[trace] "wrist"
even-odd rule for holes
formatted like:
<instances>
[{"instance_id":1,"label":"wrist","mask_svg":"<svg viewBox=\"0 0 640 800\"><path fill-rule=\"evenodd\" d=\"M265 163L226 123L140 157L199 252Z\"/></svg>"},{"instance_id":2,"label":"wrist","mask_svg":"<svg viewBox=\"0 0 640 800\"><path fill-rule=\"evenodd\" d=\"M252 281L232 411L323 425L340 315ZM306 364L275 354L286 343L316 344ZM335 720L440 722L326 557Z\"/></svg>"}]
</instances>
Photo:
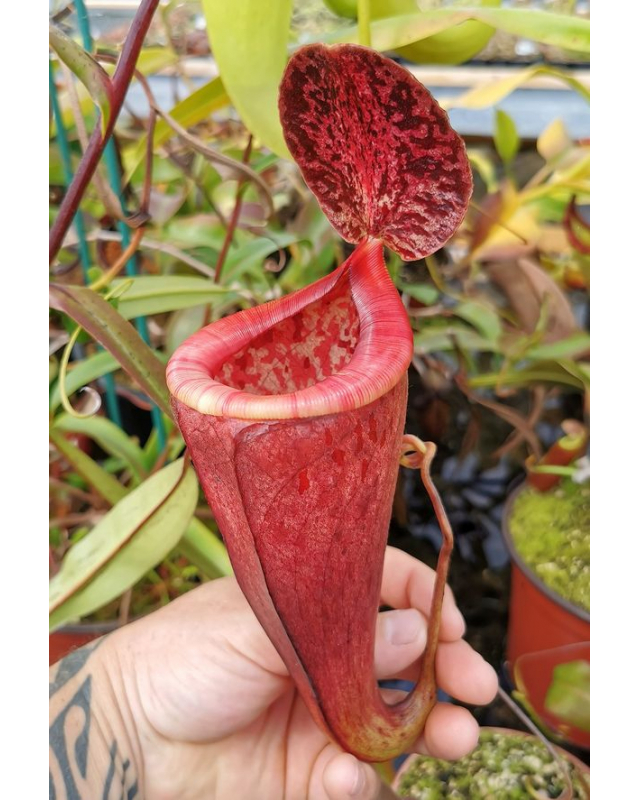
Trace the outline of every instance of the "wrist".
<instances>
[{"instance_id":1,"label":"wrist","mask_svg":"<svg viewBox=\"0 0 640 800\"><path fill-rule=\"evenodd\" d=\"M138 797L142 781L142 761L136 733L123 684L116 643L111 641L112 637L107 637L71 653L50 669L50 788L50 795L59 798L83 798L108 797L118 786L118 796Z\"/></svg>"}]
</instances>

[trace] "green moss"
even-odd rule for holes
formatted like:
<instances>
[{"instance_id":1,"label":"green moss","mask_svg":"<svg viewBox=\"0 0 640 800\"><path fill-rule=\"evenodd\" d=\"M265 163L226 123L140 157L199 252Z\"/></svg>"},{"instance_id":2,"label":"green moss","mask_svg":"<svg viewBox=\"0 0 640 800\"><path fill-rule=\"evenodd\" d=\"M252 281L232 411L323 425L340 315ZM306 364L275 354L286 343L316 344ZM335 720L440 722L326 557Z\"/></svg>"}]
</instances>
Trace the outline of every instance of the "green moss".
<instances>
[{"instance_id":1,"label":"green moss","mask_svg":"<svg viewBox=\"0 0 640 800\"><path fill-rule=\"evenodd\" d=\"M515 548L526 563L547 586L572 603L588 611L590 607L590 493L589 483L578 484L566 478L557 489L542 493L530 488L524 489L516 498L509 524Z\"/></svg>"},{"instance_id":2,"label":"green moss","mask_svg":"<svg viewBox=\"0 0 640 800\"><path fill-rule=\"evenodd\" d=\"M562 794L564 781L560 767L540 741L531 738L511 736L483 730L480 736L480 743L472 753L457 762L450 762L428 757L419 757L403 776L398 790L399 796L419 800L443 800L456 798L462 800L530 800L532 788L543 797L556 798ZM570 762L566 761L570 771L575 800L586 800L587 794L575 768Z\"/></svg>"}]
</instances>

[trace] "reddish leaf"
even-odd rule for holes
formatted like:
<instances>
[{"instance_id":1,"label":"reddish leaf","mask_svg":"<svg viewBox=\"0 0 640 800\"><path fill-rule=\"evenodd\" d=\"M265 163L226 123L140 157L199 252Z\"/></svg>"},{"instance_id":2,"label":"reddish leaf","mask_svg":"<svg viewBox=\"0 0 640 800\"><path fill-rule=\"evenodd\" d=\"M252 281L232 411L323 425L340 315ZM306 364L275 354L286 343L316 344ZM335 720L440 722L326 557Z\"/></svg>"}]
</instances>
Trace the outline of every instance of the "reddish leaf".
<instances>
[{"instance_id":1,"label":"reddish leaf","mask_svg":"<svg viewBox=\"0 0 640 800\"><path fill-rule=\"evenodd\" d=\"M305 179L337 231L349 242L358 243L369 237L380 239L407 260L425 257L441 247L458 228L466 212L472 188L471 172L462 140L450 126L447 115L420 82L398 64L369 49L353 45L314 45L300 48L288 63L280 88L280 115L287 144Z\"/></svg>"}]
</instances>

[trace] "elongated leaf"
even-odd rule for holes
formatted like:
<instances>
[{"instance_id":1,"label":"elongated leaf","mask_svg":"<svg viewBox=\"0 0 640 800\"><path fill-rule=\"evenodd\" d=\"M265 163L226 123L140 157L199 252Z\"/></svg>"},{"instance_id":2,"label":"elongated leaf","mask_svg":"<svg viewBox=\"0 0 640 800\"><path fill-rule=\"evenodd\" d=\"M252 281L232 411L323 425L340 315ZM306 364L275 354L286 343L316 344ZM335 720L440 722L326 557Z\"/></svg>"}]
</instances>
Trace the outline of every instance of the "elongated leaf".
<instances>
[{"instance_id":1,"label":"elongated leaf","mask_svg":"<svg viewBox=\"0 0 640 800\"><path fill-rule=\"evenodd\" d=\"M64 413L55 420L54 427L62 431L87 435L97 443L106 453L122 460L129 467L137 482L143 481L147 474L145 469L142 450L134 440L130 437L117 425L106 418L96 416L84 418L77 418Z\"/></svg>"},{"instance_id":2,"label":"elongated leaf","mask_svg":"<svg viewBox=\"0 0 640 800\"><path fill-rule=\"evenodd\" d=\"M49 24L49 43L60 59L76 76L86 88L101 114L101 126L104 131L109 120L111 109L112 87L111 80L106 72L98 62L78 44L55 25Z\"/></svg>"},{"instance_id":3,"label":"elongated leaf","mask_svg":"<svg viewBox=\"0 0 640 800\"><path fill-rule=\"evenodd\" d=\"M107 349L131 377L166 414L172 415L165 381L163 365L153 352L144 342L131 324L97 293L87 288L81 287L50 284L50 305L57 310L67 314Z\"/></svg>"},{"instance_id":4,"label":"elongated leaf","mask_svg":"<svg viewBox=\"0 0 640 800\"><path fill-rule=\"evenodd\" d=\"M265 145L280 156L288 158L289 154L282 135L277 106L278 88L286 63L292 0L271 0L265 3L252 0L234 0L228 3L217 0L202 0L211 47L228 94L247 127Z\"/></svg>"},{"instance_id":5,"label":"elongated leaf","mask_svg":"<svg viewBox=\"0 0 640 800\"><path fill-rule=\"evenodd\" d=\"M153 475L119 502L85 537L71 548L62 563L60 571L50 582L50 629L55 628L70 620L84 616L109 602L131 586L160 561L175 547L190 521L197 502L197 480L193 470L185 466L182 458Z\"/></svg>"},{"instance_id":6,"label":"elongated leaf","mask_svg":"<svg viewBox=\"0 0 640 800\"><path fill-rule=\"evenodd\" d=\"M402 47L424 39L454 27L469 18L465 12L448 10L445 15L435 16L434 12L406 14L375 20L371 23L372 48L381 51L397 50ZM358 43L359 37L357 25L346 28L342 28L317 38L318 40L329 44L336 43Z\"/></svg>"},{"instance_id":7,"label":"elongated leaf","mask_svg":"<svg viewBox=\"0 0 640 800\"><path fill-rule=\"evenodd\" d=\"M232 574L231 564L225 547L221 540L201 521L197 517L193 517L186 530L178 546L180 551L190 562L196 566L210 578L215 578Z\"/></svg>"},{"instance_id":8,"label":"elongated leaf","mask_svg":"<svg viewBox=\"0 0 640 800\"><path fill-rule=\"evenodd\" d=\"M484 48L495 32L495 28L473 20L469 20L460 24L400 49L396 53L404 58L422 64L459 64L467 61ZM371 0L371 15L373 19L414 13L420 4L413 0ZM500 5L501 0L476 0L475 6L495 7ZM448 3L456 7L471 5L464 2Z\"/></svg>"},{"instance_id":9,"label":"elongated leaf","mask_svg":"<svg viewBox=\"0 0 640 800\"><path fill-rule=\"evenodd\" d=\"M91 458L68 440L60 429L51 428L49 435L52 442L56 448L79 474L111 505L115 504L129 491L117 479L103 469Z\"/></svg>"},{"instance_id":10,"label":"elongated leaf","mask_svg":"<svg viewBox=\"0 0 640 800\"><path fill-rule=\"evenodd\" d=\"M457 108L480 109L495 105L537 75L547 75L555 77L567 84L588 101L590 97L590 92L582 83L568 72L558 69L541 65L518 70L512 75L498 81L494 81L471 90L461 95L443 100L442 104L446 109Z\"/></svg>"},{"instance_id":11,"label":"elongated leaf","mask_svg":"<svg viewBox=\"0 0 640 800\"><path fill-rule=\"evenodd\" d=\"M550 362L541 362L534 366L497 373L489 373L468 378L468 384L470 388L479 388L499 386L521 386L542 383L551 383L555 385L563 385L581 389L585 389L585 381L562 363Z\"/></svg>"},{"instance_id":12,"label":"elongated leaf","mask_svg":"<svg viewBox=\"0 0 640 800\"><path fill-rule=\"evenodd\" d=\"M526 358L534 360L551 360L562 359L579 355L588 350L590 345L590 337L588 333L584 332L578 332L558 341L538 345L529 349L526 353Z\"/></svg>"},{"instance_id":13,"label":"elongated leaf","mask_svg":"<svg viewBox=\"0 0 640 800\"><path fill-rule=\"evenodd\" d=\"M126 319L166 312L221 300L226 300L235 293L227 288L215 284L209 279L190 276L140 276L132 279L118 279L112 282L112 286L116 287L124 284L128 281L130 285L126 292L119 297L118 312Z\"/></svg>"},{"instance_id":14,"label":"elongated leaf","mask_svg":"<svg viewBox=\"0 0 640 800\"><path fill-rule=\"evenodd\" d=\"M470 16L511 34L528 38L541 43L589 55L590 49L590 20L568 14L558 14L540 10L499 8L501 9L479 9L471 13Z\"/></svg>"},{"instance_id":15,"label":"elongated leaf","mask_svg":"<svg viewBox=\"0 0 640 800\"><path fill-rule=\"evenodd\" d=\"M429 326L416 334L414 342L415 354L424 355L432 352L453 350L456 346L465 350L478 351L499 352L500 348L496 342L487 339L475 331L463 325L449 325L445 327L435 326Z\"/></svg>"},{"instance_id":16,"label":"elongated leaf","mask_svg":"<svg viewBox=\"0 0 640 800\"><path fill-rule=\"evenodd\" d=\"M407 284L401 283L399 289L426 306L432 305L438 300L440 293L436 288L428 284Z\"/></svg>"},{"instance_id":17,"label":"elongated leaf","mask_svg":"<svg viewBox=\"0 0 640 800\"><path fill-rule=\"evenodd\" d=\"M494 141L496 149L500 157L505 164L509 164L515 158L520 146L520 141L514 121L507 113L498 108L495 113L494 134Z\"/></svg>"},{"instance_id":18,"label":"elongated leaf","mask_svg":"<svg viewBox=\"0 0 640 800\"><path fill-rule=\"evenodd\" d=\"M452 8L430 10L425 12L385 18L374 21L371 25L372 46L378 50L394 50L446 30L467 20L474 19L501 30L546 44L568 49L585 54L590 52L590 21L576 17L535 10L519 9L501 9L481 8L465 10ZM358 26L352 26L319 38L325 42L358 42Z\"/></svg>"},{"instance_id":19,"label":"elongated leaf","mask_svg":"<svg viewBox=\"0 0 640 800\"><path fill-rule=\"evenodd\" d=\"M107 351L101 351L85 358L74 364L72 369L67 372L65 386L68 395L72 394L89 383L118 369L119 365L116 359ZM49 407L51 412L57 410L61 402L59 379L52 387L50 395Z\"/></svg>"},{"instance_id":20,"label":"elongated leaf","mask_svg":"<svg viewBox=\"0 0 640 800\"><path fill-rule=\"evenodd\" d=\"M230 101L220 77L216 77L193 92L187 97L178 103L168 112L171 117L184 128L189 128L208 118L213 112L225 107ZM126 181L129 180L145 156L147 141L146 137L142 137L137 142L133 150L128 153L126 161L127 167ZM175 134L165 120L158 120L154 132L154 149L159 147L171 138Z\"/></svg>"},{"instance_id":21,"label":"elongated leaf","mask_svg":"<svg viewBox=\"0 0 640 800\"><path fill-rule=\"evenodd\" d=\"M502 327L500 318L496 311L488 305L476 301L468 300L457 305L453 310L456 316L460 317L474 326L485 339L492 343L497 344L502 332Z\"/></svg>"}]
</instances>

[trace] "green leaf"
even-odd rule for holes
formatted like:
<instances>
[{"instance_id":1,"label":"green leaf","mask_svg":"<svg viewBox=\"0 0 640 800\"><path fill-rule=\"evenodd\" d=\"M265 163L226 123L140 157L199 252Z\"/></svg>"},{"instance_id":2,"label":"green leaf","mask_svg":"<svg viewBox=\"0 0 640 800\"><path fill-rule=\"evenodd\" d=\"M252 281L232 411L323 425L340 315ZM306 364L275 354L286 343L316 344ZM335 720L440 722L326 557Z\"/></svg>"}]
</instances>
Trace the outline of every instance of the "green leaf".
<instances>
[{"instance_id":1,"label":"green leaf","mask_svg":"<svg viewBox=\"0 0 640 800\"><path fill-rule=\"evenodd\" d=\"M180 459L153 475L114 506L86 536L71 548L63 560L60 571L51 579L49 591L50 615L50 629L54 629L67 622L87 615L114 599L140 579L176 546L190 521L196 506L198 492L196 474Z\"/></svg>"},{"instance_id":2,"label":"green leaf","mask_svg":"<svg viewBox=\"0 0 640 800\"><path fill-rule=\"evenodd\" d=\"M213 113L228 105L230 101L220 77L216 77L193 92L187 97L175 105L167 114L184 128L189 128L208 118ZM134 148L127 155L126 163L127 167L125 181L129 181L139 164L144 160L147 146L147 136L139 138ZM166 121L159 119L156 124L153 137L153 144L154 150L160 147L175 135L172 129Z\"/></svg>"},{"instance_id":3,"label":"green leaf","mask_svg":"<svg viewBox=\"0 0 640 800\"><path fill-rule=\"evenodd\" d=\"M144 47L138 57L136 64L136 69L145 76L153 75L169 67L176 66L179 62L179 57L171 47L155 46L157 47Z\"/></svg>"},{"instance_id":4,"label":"green leaf","mask_svg":"<svg viewBox=\"0 0 640 800\"><path fill-rule=\"evenodd\" d=\"M110 455L120 459L128 466L137 482L143 481L148 475L144 465L143 453L139 445L118 426L107 418L95 416L83 418L77 418L67 414L63 414L54 421L54 428L66 432L86 435L98 443L103 450Z\"/></svg>"},{"instance_id":5,"label":"green leaf","mask_svg":"<svg viewBox=\"0 0 640 800\"><path fill-rule=\"evenodd\" d=\"M434 287L428 284L412 284L400 283L399 286L400 290L416 300L426 306L430 306L436 303L440 295L439 291Z\"/></svg>"},{"instance_id":6,"label":"green leaf","mask_svg":"<svg viewBox=\"0 0 640 800\"><path fill-rule=\"evenodd\" d=\"M590 337L588 333L584 332L577 332L565 338L555 342L536 345L527 350L523 357L534 360L557 360L582 354L589 349L590 343Z\"/></svg>"},{"instance_id":7,"label":"green leaf","mask_svg":"<svg viewBox=\"0 0 640 800\"><path fill-rule=\"evenodd\" d=\"M65 385L68 396L95 380L118 369L119 365L116 359L108 351L101 351L74 363L71 369L67 371ZM61 402L59 380L52 385L49 404L50 411L56 411Z\"/></svg>"},{"instance_id":8,"label":"green leaf","mask_svg":"<svg viewBox=\"0 0 640 800\"><path fill-rule=\"evenodd\" d=\"M104 134L111 112L112 84L108 74L97 61L78 44L55 25L50 23L49 30L49 43L60 59L76 76L86 88L101 114L101 126Z\"/></svg>"},{"instance_id":9,"label":"green leaf","mask_svg":"<svg viewBox=\"0 0 640 800\"><path fill-rule=\"evenodd\" d=\"M165 333L165 349L171 355L177 348L181 344L190 336L194 334L205 325L207 306L201 305L185 309L181 309L171 316L166 326Z\"/></svg>"},{"instance_id":10,"label":"green leaf","mask_svg":"<svg viewBox=\"0 0 640 800\"><path fill-rule=\"evenodd\" d=\"M463 22L470 17L464 12L447 10L444 16L435 16L434 12L406 14L375 20L371 24L372 47L377 50L384 51L395 50L439 33ZM319 37L318 40L327 43L358 43L358 25L342 28Z\"/></svg>"},{"instance_id":11,"label":"green leaf","mask_svg":"<svg viewBox=\"0 0 640 800\"><path fill-rule=\"evenodd\" d=\"M183 555L210 578L215 578L233 574L231 564L225 547L222 541L201 521L197 517L193 517L179 544L178 548Z\"/></svg>"},{"instance_id":12,"label":"green leaf","mask_svg":"<svg viewBox=\"0 0 640 800\"><path fill-rule=\"evenodd\" d=\"M371 25L372 45L377 50L394 50L432 36L473 18L501 30L546 44L588 54L590 50L590 29L589 20L571 16L535 10L478 8L465 10L452 8L430 10L425 12L385 18L374 21ZM318 38L326 42L358 42L358 26L352 26Z\"/></svg>"},{"instance_id":13,"label":"green leaf","mask_svg":"<svg viewBox=\"0 0 640 800\"><path fill-rule=\"evenodd\" d=\"M516 71L512 76L480 86L456 97L448 98L441 103L444 108L449 109L455 108L480 109L495 105L526 83L532 78L539 75L549 75L557 78L570 86L589 102L590 92L582 83L568 72L556 68L544 66L534 66Z\"/></svg>"},{"instance_id":14,"label":"green leaf","mask_svg":"<svg viewBox=\"0 0 640 800\"><path fill-rule=\"evenodd\" d=\"M552 681L544 701L544 705L546 709L564 721L583 731L590 732L590 665L585 659L561 664L554 668Z\"/></svg>"},{"instance_id":15,"label":"green leaf","mask_svg":"<svg viewBox=\"0 0 640 800\"><path fill-rule=\"evenodd\" d=\"M170 462L176 459L180 455L184 448L184 442L180 434L174 435L175 429L175 423L163 414L162 419L165 443L161 446L158 428L154 425L144 446L143 451L143 462L147 472L151 473L159 458L163 453L166 462Z\"/></svg>"},{"instance_id":16,"label":"green leaf","mask_svg":"<svg viewBox=\"0 0 640 800\"><path fill-rule=\"evenodd\" d=\"M449 325L445 327L437 325L430 325L415 335L414 346L416 354L421 355L438 351L446 351L453 350L457 346L464 350L478 351L499 352L499 345L485 338L478 333L463 325Z\"/></svg>"},{"instance_id":17,"label":"green leaf","mask_svg":"<svg viewBox=\"0 0 640 800\"><path fill-rule=\"evenodd\" d=\"M265 259L271 254L277 251L279 247L283 248L299 240L296 235L283 233L278 236L277 243L267 237L256 237L247 241L228 254L222 273L222 278L227 284L242 280L243 276L248 274L255 278L264 279L265 274L263 268Z\"/></svg>"},{"instance_id":18,"label":"green leaf","mask_svg":"<svg viewBox=\"0 0 640 800\"><path fill-rule=\"evenodd\" d=\"M202 0L212 51L228 94L246 126L263 144L282 157L290 158L282 133L278 111L278 88L286 63L292 0L271 0L265 3L252 0L234 0L228 3L217 0Z\"/></svg>"},{"instance_id":19,"label":"green leaf","mask_svg":"<svg viewBox=\"0 0 640 800\"><path fill-rule=\"evenodd\" d=\"M520 140L518 135L516 126L512 118L504 111L497 109L495 112L494 127L494 141L496 149L500 157L505 164L509 164L515 158L520 146Z\"/></svg>"},{"instance_id":20,"label":"green leaf","mask_svg":"<svg viewBox=\"0 0 640 800\"><path fill-rule=\"evenodd\" d=\"M129 281L131 285L119 299L118 312L126 319L166 312L198 305L227 300L237 293L229 289L215 284L210 279L191 276L141 276L130 279L115 279L110 286L116 287Z\"/></svg>"},{"instance_id":21,"label":"green leaf","mask_svg":"<svg viewBox=\"0 0 640 800\"><path fill-rule=\"evenodd\" d=\"M496 345L502 333L502 326L500 317L496 311L490 306L473 300L469 300L459 303L453 310L454 314L473 325L486 340Z\"/></svg>"},{"instance_id":22,"label":"green leaf","mask_svg":"<svg viewBox=\"0 0 640 800\"><path fill-rule=\"evenodd\" d=\"M539 10L499 8L501 9L482 9L472 12L471 16L496 28L516 36L521 36L534 41L588 55L590 51L590 20L568 14L560 14Z\"/></svg>"},{"instance_id":23,"label":"green leaf","mask_svg":"<svg viewBox=\"0 0 640 800\"><path fill-rule=\"evenodd\" d=\"M473 20L469 20L395 51L402 57L420 64L459 64L467 61L484 48L495 32L495 28ZM371 14L373 19L410 14L416 11L416 0L371 0ZM478 5L495 7L500 5L501 0L479 0ZM463 1L453 3L454 8L470 5Z\"/></svg>"},{"instance_id":24,"label":"green leaf","mask_svg":"<svg viewBox=\"0 0 640 800\"><path fill-rule=\"evenodd\" d=\"M56 448L76 471L111 505L115 505L129 491L120 482L101 467L97 463L65 437L61 431L51 427L49 437Z\"/></svg>"},{"instance_id":25,"label":"green leaf","mask_svg":"<svg viewBox=\"0 0 640 800\"><path fill-rule=\"evenodd\" d=\"M66 314L105 347L116 359L122 367L141 388L167 415L172 416L165 379L165 371L161 362L136 331L111 305L95 292L85 287L69 286L50 284L50 306Z\"/></svg>"},{"instance_id":26,"label":"green leaf","mask_svg":"<svg viewBox=\"0 0 640 800\"><path fill-rule=\"evenodd\" d=\"M585 388L585 383L583 378L576 376L574 372L561 363L551 362L540 362L534 366L494 373L487 373L469 377L468 382L469 387L474 388L494 387L498 385L503 386L522 386L540 383L549 383L569 386L581 390Z\"/></svg>"}]
</instances>

